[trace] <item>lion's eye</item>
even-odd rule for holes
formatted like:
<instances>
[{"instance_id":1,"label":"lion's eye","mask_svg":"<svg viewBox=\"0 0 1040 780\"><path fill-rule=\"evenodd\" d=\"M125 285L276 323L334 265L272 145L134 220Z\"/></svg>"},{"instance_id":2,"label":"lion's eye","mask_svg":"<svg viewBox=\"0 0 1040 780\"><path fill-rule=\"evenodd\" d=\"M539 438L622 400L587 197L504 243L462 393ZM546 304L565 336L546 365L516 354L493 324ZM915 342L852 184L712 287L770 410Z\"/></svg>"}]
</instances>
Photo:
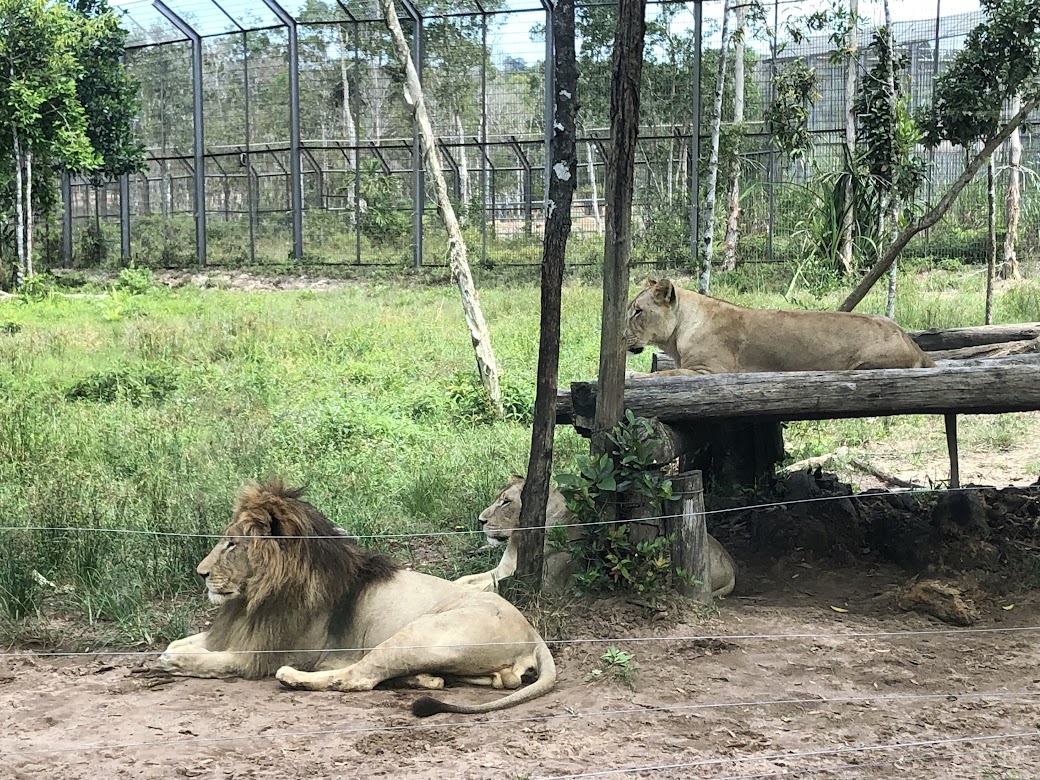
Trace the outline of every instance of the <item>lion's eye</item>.
<instances>
[{"instance_id":1,"label":"lion's eye","mask_svg":"<svg viewBox=\"0 0 1040 780\"><path fill-rule=\"evenodd\" d=\"M237 546L235 541L228 541L224 549L225 552L229 552Z\"/></svg>"},{"instance_id":2,"label":"lion's eye","mask_svg":"<svg viewBox=\"0 0 1040 780\"><path fill-rule=\"evenodd\" d=\"M507 506L511 503L511 499L505 498L504 497L501 501L501 505L503 506Z\"/></svg>"},{"instance_id":3,"label":"lion's eye","mask_svg":"<svg viewBox=\"0 0 1040 780\"><path fill-rule=\"evenodd\" d=\"M631 316L636 317L640 316L643 312L643 310L638 308L633 310L633 315Z\"/></svg>"}]
</instances>

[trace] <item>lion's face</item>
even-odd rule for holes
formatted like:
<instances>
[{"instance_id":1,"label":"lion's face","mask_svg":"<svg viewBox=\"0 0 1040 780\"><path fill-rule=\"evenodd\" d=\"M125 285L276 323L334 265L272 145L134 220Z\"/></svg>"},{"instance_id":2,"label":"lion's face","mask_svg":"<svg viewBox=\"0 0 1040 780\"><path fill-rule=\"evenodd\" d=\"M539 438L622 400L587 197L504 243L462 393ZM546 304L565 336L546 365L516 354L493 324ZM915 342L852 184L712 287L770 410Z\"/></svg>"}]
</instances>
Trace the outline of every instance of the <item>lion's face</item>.
<instances>
[{"instance_id":1,"label":"lion's face","mask_svg":"<svg viewBox=\"0 0 1040 780\"><path fill-rule=\"evenodd\" d=\"M495 544L508 540L513 529L518 526L521 506L521 493L523 485L523 477L513 476L509 483L498 495L490 506L480 513L479 520L486 536L489 541Z\"/></svg>"},{"instance_id":2,"label":"lion's face","mask_svg":"<svg viewBox=\"0 0 1040 780\"><path fill-rule=\"evenodd\" d=\"M629 303L627 324L622 339L623 346L632 354L639 354L649 344L660 344L669 340L678 326L676 293L673 284L668 280L655 281L648 279L643 290Z\"/></svg>"},{"instance_id":3,"label":"lion's face","mask_svg":"<svg viewBox=\"0 0 1040 780\"><path fill-rule=\"evenodd\" d=\"M246 554L246 545L252 541L241 537L244 529L235 524L228 528L223 537L197 567L197 573L204 579L209 600L215 604L221 604L228 600L243 596L251 573L249 558Z\"/></svg>"}]
</instances>

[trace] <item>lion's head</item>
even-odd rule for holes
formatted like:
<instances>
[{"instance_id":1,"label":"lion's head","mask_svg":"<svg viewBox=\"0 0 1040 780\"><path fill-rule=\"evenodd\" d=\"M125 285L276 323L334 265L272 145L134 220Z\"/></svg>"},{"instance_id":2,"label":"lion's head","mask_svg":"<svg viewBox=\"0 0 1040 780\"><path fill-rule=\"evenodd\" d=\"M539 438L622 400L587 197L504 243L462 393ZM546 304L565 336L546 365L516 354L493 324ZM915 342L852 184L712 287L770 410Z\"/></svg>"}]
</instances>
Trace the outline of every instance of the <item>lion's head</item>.
<instances>
[{"instance_id":1,"label":"lion's head","mask_svg":"<svg viewBox=\"0 0 1040 780\"><path fill-rule=\"evenodd\" d=\"M627 324L623 336L623 344L628 351L637 355L650 343L660 344L668 340L678 327L676 290L670 280L664 279L657 281L647 278L643 290L638 293L629 304Z\"/></svg>"},{"instance_id":2,"label":"lion's head","mask_svg":"<svg viewBox=\"0 0 1040 780\"><path fill-rule=\"evenodd\" d=\"M524 484L524 478L518 475L513 475L508 483L499 493L491 505L481 512L478 519L487 538L491 543L497 544L509 539L512 529L518 528L521 506L521 494Z\"/></svg>"},{"instance_id":3,"label":"lion's head","mask_svg":"<svg viewBox=\"0 0 1040 780\"><path fill-rule=\"evenodd\" d=\"M360 548L311 504L300 499L303 489L287 487L273 478L265 483L250 483L240 491L230 524L219 541L196 569L204 579L209 599L220 606L209 633L208 648L219 650L254 649L291 650L303 639L304 629L318 620L347 611L364 586L390 578L399 567L392 560ZM255 657L255 677L265 676L282 663L282 653L258 653Z\"/></svg>"}]
</instances>

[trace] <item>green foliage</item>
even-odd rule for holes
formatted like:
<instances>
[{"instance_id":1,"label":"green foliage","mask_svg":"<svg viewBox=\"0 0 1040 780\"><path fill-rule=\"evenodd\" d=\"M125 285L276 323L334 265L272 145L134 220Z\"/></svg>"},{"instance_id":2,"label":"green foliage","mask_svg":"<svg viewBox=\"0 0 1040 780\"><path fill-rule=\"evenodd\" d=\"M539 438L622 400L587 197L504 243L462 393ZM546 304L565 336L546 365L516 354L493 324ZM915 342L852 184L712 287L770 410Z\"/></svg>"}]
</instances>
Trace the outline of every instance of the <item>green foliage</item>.
<instances>
[{"instance_id":1,"label":"green foliage","mask_svg":"<svg viewBox=\"0 0 1040 780\"><path fill-rule=\"evenodd\" d=\"M147 268L142 268L130 267L120 271L117 279L116 288L121 291L133 295L139 295L147 293L154 288L154 284L151 270Z\"/></svg>"},{"instance_id":2,"label":"green foliage","mask_svg":"<svg viewBox=\"0 0 1040 780\"><path fill-rule=\"evenodd\" d=\"M635 680L634 654L619 649L615 645L611 645L599 658L605 664L608 674L615 679L631 686Z\"/></svg>"},{"instance_id":3,"label":"green foliage","mask_svg":"<svg viewBox=\"0 0 1040 780\"><path fill-rule=\"evenodd\" d=\"M461 422L487 424L496 423L497 417L488 395L479 380L472 371L456 372L448 386L448 394L453 418ZM503 374L500 378L500 390L506 420L528 425L533 421L533 394L530 389L519 386Z\"/></svg>"},{"instance_id":4,"label":"green foliage","mask_svg":"<svg viewBox=\"0 0 1040 780\"><path fill-rule=\"evenodd\" d=\"M653 451L656 444L649 421L635 416L628 409L624 418L608 436L610 451L596 456L577 456L577 474L561 474L556 479L569 508L582 523L591 523L581 542L572 549L577 565L576 582L584 590L628 591L653 595L670 585L672 573L670 553L671 538L663 534L651 539L638 539L633 523L611 524L602 522L608 510L641 509L653 516L661 515L664 502L672 500L671 481L660 469L653 466Z\"/></svg>"},{"instance_id":5,"label":"green foliage","mask_svg":"<svg viewBox=\"0 0 1040 780\"><path fill-rule=\"evenodd\" d=\"M862 162L872 178L868 196L872 201L870 211L876 215L882 214L887 198L894 197L909 210L925 176L926 160L914 151L921 140L921 133L908 108L908 97L901 88L909 63L908 56L891 52L889 31L883 27L876 30L870 46L877 60L861 81L855 105L859 123L858 141L862 149ZM895 95L889 94L888 79L890 65L895 73Z\"/></svg>"},{"instance_id":6,"label":"green foliage","mask_svg":"<svg viewBox=\"0 0 1040 780\"><path fill-rule=\"evenodd\" d=\"M819 96L816 70L808 67L802 58L796 58L780 68L774 81L774 98L766 107L765 118L775 143L780 151L794 159L802 159L811 148L812 141L808 123L812 105Z\"/></svg>"},{"instance_id":7,"label":"green foliage","mask_svg":"<svg viewBox=\"0 0 1040 780\"><path fill-rule=\"evenodd\" d=\"M135 407L149 401L162 401L175 391L178 383L175 372L167 366L153 366L117 367L111 370L93 373L72 383L65 392L65 398L70 401L85 401L95 403L112 403L123 400Z\"/></svg>"},{"instance_id":8,"label":"green foliage","mask_svg":"<svg viewBox=\"0 0 1040 780\"><path fill-rule=\"evenodd\" d=\"M1006 101L1015 95L1033 95L1040 86L1037 78L1040 73L1040 4L1032 0L980 0L981 9L988 19L969 33L964 47L936 80L934 104L925 112L921 122L924 131L923 140L930 147L945 141L965 147L996 135L1001 125L1001 113Z\"/></svg>"}]
</instances>

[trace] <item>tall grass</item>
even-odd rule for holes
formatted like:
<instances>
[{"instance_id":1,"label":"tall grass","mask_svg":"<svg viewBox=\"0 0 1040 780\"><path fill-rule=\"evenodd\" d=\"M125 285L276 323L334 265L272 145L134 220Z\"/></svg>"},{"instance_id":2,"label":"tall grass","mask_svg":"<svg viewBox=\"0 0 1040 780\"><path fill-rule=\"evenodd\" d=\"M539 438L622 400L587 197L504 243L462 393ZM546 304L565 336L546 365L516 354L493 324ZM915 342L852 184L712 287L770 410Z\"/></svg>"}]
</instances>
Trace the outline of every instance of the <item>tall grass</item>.
<instances>
[{"instance_id":1,"label":"tall grass","mask_svg":"<svg viewBox=\"0 0 1040 780\"><path fill-rule=\"evenodd\" d=\"M210 538L105 533L104 528L214 535L225 525L233 493L243 481L273 473L308 487L311 500L351 534L376 535L476 528L475 518L509 474L526 467L538 341L538 291L535 283L485 281L481 297L503 373L510 419L492 422L475 381L472 351L454 288L375 281L329 292L249 292L152 289L142 296L112 292L97 298L52 297L36 303L0 303L0 526L73 529L0 531L0 635L12 640L43 632L61 615L87 630L85 642L101 636L118 643L156 642L183 632L195 603L182 598L199 590L193 568L212 543ZM908 328L977 324L982 299L974 276L906 276L899 315ZM600 295L599 287L575 278L564 290L560 383L594 377L598 362ZM451 576L485 566L476 535L411 541L374 539L369 542L429 570ZM757 306L832 305L831 301L785 301L771 290L785 288L758 270L722 277L718 296ZM997 316L1006 321L1040 318L1040 286L1033 282L1006 287L997 298ZM557 430L556 468L566 470L586 444L567 428ZM880 309L884 301L869 299L866 306ZM646 355L632 365L645 371Z\"/></svg>"}]
</instances>

